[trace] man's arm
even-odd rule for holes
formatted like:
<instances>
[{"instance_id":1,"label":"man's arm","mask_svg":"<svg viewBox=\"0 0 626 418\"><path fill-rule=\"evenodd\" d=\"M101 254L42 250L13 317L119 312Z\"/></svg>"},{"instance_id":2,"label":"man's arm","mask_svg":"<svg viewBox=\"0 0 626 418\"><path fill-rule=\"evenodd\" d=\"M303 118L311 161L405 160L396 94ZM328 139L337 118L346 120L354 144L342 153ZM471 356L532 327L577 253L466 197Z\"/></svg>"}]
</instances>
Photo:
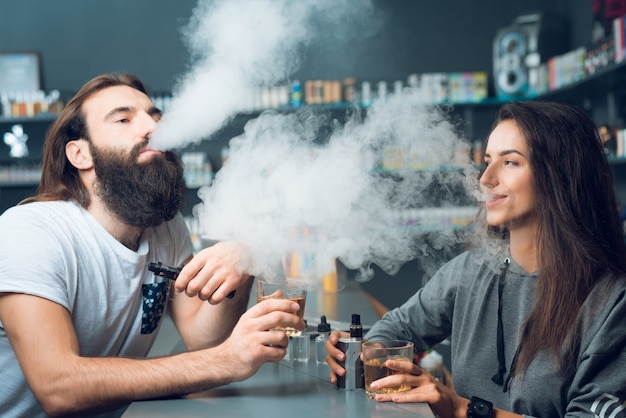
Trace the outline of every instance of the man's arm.
<instances>
[{"instance_id":1,"label":"man's arm","mask_svg":"<svg viewBox=\"0 0 626 418\"><path fill-rule=\"evenodd\" d=\"M0 297L0 317L25 377L46 414L51 416L94 413L112 409L137 400L191 393L250 377L265 362L277 362L284 356L287 339L282 332L266 332L277 325L305 328L303 322L294 314L298 308L297 304L284 300L272 300L256 305L244 314L229 338L217 347L165 357L150 359L104 358L88 358L80 356L79 345L70 315L64 307L46 299L24 294L5 294Z\"/></svg>"},{"instance_id":2,"label":"man's arm","mask_svg":"<svg viewBox=\"0 0 626 418\"><path fill-rule=\"evenodd\" d=\"M191 350L213 347L226 339L241 316L245 311L247 307L253 280L250 279L238 289L232 299L226 298L218 304L214 305L197 297L191 297L183 293L176 293L170 303L170 315L186 347Z\"/></svg>"},{"instance_id":3,"label":"man's arm","mask_svg":"<svg viewBox=\"0 0 626 418\"><path fill-rule=\"evenodd\" d=\"M175 283L176 295L171 299L170 310L172 319L187 347L191 350L210 347L220 343L229 335L232 329L248 306L253 278L244 273L247 267L247 248L239 242L229 241L216 244L201 251L192 258L187 260ZM235 290L234 297L228 299L227 295Z\"/></svg>"}]
</instances>

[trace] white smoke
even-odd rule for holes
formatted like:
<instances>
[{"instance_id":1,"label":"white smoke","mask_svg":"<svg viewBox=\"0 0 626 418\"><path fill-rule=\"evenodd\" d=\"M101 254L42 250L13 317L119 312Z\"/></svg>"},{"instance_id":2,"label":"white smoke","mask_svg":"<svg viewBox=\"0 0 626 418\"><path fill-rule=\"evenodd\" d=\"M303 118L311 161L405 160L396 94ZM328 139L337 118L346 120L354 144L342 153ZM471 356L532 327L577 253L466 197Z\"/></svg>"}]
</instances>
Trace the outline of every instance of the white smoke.
<instances>
[{"instance_id":1,"label":"white smoke","mask_svg":"<svg viewBox=\"0 0 626 418\"><path fill-rule=\"evenodd\" d=\"M242 240L250 246L256 256L259 273L266 272L281 255L288 253L303 242L294 242L293 231L305 228L310 232L308 245L329 257L338 258L349 268L362 268L373 262L392 274L405 262L416 257L423 250L416 241L416 229L425 226L405 225L398 215L434 201L447 207L457 196L458 190L432 195L429 186L436 182L460 186L469 179L467 171L460 170L440 171L440 167L461 163L474 174L467 164L469 159L459 160L467 151L466 145L454 132L454 128L440 110L424 107L418 95L407 92L373 104L363 119L356 113L345 126L337 126L322 145L317 143L313 134L329 124L326 116L307 110L286 115L268 111L246 125L244 134L230 141L230 158L217 175L213 184L200 190L199 195L204 203L195 209L205 234L216 238L227 237ZM423 170L406 169L392 174L377 172L385 153L393 150L405 150L405 155L414 157L413 163L427 168ZM451 235L439 237L439 247L455 245L456 239Z\"/></svg>"},{"instance_id":2,"label":"white smoke","mask_svg":"<svg viewBox=\"0 0 626 418\"><path fill-rule=\"evenodd\" d=\"M251 91L255 88L263 86L273 86L288 79L298 67L302 48L321 31L336 31L339 36L343 36L346 22L357 24L368 21L367 25L361 24L357 31L361 36L377 29L370 0L335 1L328 0L200 0L193 13L192 19L183 32L192 57L191 69L183 76L174 89L174 98L152 138L151 146L158 149L173 148L199 141L220 129L239 111L248 110Z\"/></svg>"},{"instance_id":3,"label":"white smoke","mask_svg":"<svg viewBox=\"0 0 626 418\"><path fill-rule=\"evenodd\" d=\"M228 161L217 174L213 184L198 191L203 202L193 210L204 234L212 239L236 238L250 245L255 262L250 273L265 274L273 271L283 255L306 246L325 258L340 259L347 267L361 269L365 278L369 264L374 262L389 273L395 272L403 263L436 249L451 247L457 242L453 234L438 235L435 244L416 239L416 230L425 225L413 225L404 218L416 218L422 207L437 205L445 207L463 201L464 185L476 175L462 170L440 171L441 166L460 164L469 169L469 151L444 112L422 104L420 96L412 90L376 102L363 115L357 110L350 110L346 124L335 123L331 114L305 108L287 114L268 110L248 123L242 135L231 140ZM187 38L194 57L192 69L179 83L171 108L164 116L150 143L157 148L174 148L209 137L246 106L250 88L286 80L297 67L299 50L315 38L319 22L325 20L332 26L341 21L356 25L355 31L376 30L377 25L370 0L305 0L226 0L200 2L187 29ZM376 171L399 152L403 155L402 168L391 175ZM330 125L331 133L323 135Z\"/></svg>"}]
</instances>

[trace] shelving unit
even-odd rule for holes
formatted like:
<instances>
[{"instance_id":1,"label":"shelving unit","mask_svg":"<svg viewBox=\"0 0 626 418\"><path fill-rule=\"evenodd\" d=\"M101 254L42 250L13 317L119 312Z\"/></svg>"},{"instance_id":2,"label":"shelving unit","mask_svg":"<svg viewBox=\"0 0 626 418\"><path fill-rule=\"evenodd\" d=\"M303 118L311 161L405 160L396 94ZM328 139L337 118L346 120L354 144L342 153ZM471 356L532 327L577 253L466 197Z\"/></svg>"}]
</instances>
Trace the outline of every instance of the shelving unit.
<instances>
[{"instance_id":1,"label":"shelving unit","mask_svg":"<svg viewBox=\"0 0 626 418\"><path fill-rule=\"evenodd\" d=\"M57 114L46 113L42 113L35 116L29 117L10 117L0 116L0 124L20 124L36 122L51 122L55 120L58 116Z\"/></svg>"},{"instance_id":2,"label":"shelving unit","mask_svg":"<svg viewBox=\"0 0 626 418\"><path fill-rule=\"evenodd\" d=\"M50 125L56 118L57 114L40 114L33 117L0 117L0 213L34 193L39 183L39 175L38 167L41 163L44 137ZM12 131L13 125L22 125L25 133L28 137L27 145L28 149L28 156L19 159L9 156L10 148L4 142L4 134Z\"/></svg>"},{"instance_id":3,"label":"shelving unit","mask_svg":"<svg viewBox=\"0 0 626 418\"><path fill-rule=\"evenodd\" d=\"M543 94L536 98L540 100L554 100L567 102L578 106L586 110L598 125L608 124L613 127L624 127L624 122L626 91L626 61L616 64L610 65L569 85Z\"/></svg>"},{"instance_id":4,"label":"shelving unit","mask_svg":"<svg viewBox=\"0 0 626 418\"><path fill-rule=\"evenodd\" d=\"M0 188L4 188L8 189L15 188L33 188L38 186L39 182L37 181L0 181Z\"/></svg>"},{"instance_id":5,"label":"shelving unit","mask_svg":"<svg viewBox=\"0 0 626 418\"><path fill-rule=\"evenodd\" d=\"M598 125L608 125L614 128L626 128L626 61L608 66L567 86L533 97L519 97L511 100L551 100L571 103L587 111ZM473 103L463 102L453 102L436 104L447 110L450 116L459 122L460 133L470 142L481 141L485 138L500 106L507 101L496 97L490 97L481 101ZM22 124L29 135L34 131L28 143L32 150L27 162L36 164L40 161L44 135L50 123L56 119L56 114L41 114L34 117L0 117L0 132L5 133L13 124ZM258 116L261 110L240 113L225 127L212 138L187 148L206 152L215 168L219 170L220 153L222 148L228 145L229 139L241 134L247 121ZM626 204L626 173L626 158L609 156L609 159L616 172L616 187L620 200ZM343 122L347 111L359 105L350 103L335 103L329 104L307 105L313 109L322 112L330 112L331 117ZM14 182L0 181L0 210L10 206L16 202L7 202L7 193L2 194L3 189L35 188L37 184L35 180L21 181ZM0 151L0 165L6 165L13 162ZM296 111L296 108L286 107L275 110L282 112ZM190 197L196 189L191 189ZM362 107L366 112L368 107Z\"/></svg>"}]
</instances>

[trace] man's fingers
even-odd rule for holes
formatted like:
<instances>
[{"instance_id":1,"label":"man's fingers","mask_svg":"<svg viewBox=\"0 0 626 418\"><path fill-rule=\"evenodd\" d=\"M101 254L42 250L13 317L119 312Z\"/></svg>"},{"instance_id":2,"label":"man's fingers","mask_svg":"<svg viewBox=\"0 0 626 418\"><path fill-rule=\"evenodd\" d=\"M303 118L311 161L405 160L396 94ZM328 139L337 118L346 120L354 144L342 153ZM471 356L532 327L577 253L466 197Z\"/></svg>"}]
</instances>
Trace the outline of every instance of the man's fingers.
<instances>
[{"instance_id":1,"label":"man's fingers","mask_svg":"<svg viewBox=\"0 0 626 418\"><path fill-rule=\"evenodd\" d=\"M198 257L194 257L182 269L175 283L175 289L178 294L184 292L191 297L198 295L204 286L204 281L198 280L198 275L206 265ZM209 275L210 278L214 273L214 272L207 269L203 272L203 276Z\"/></svg>"},{"instance_id":2,"label":"man's fingers","mask_svg":"<svg viewBox=\"0 0 626 418\"><path fill-rule=\"evenodd\" d=\"M263 355L264 359L268 362L272 362L276 363L282 360L286 353L286 346L278 345L268 345L263 348Z\"/></svg>"},{"instance_id":3,"label":"man's fingers","mask_svg":"<svg viewBox=\"0 0 626 418\"><path fill-rule=\"evenodd\" d=\"M285 299L268 299L260 302L249 309L245 315L251 318L256 318L258 330L267 330L278 327L289 327L301 330L305 329L305 324L303 320L294 314L299 310L299 305L295 302Z\"/></svg>"},{"instance_id":4,"label":"man's fingers","mask_svg":"<svg viewBox=\"0 0 626 418\"><path fill-rule=\"evenodd\" d=\"M276 311L281 311L295 314L299 309L299 305L295 302L288 299L266 299L261 301L253 306L247 311L249 316L259 317L268 313Z\"/></svg>"}]
</instances>

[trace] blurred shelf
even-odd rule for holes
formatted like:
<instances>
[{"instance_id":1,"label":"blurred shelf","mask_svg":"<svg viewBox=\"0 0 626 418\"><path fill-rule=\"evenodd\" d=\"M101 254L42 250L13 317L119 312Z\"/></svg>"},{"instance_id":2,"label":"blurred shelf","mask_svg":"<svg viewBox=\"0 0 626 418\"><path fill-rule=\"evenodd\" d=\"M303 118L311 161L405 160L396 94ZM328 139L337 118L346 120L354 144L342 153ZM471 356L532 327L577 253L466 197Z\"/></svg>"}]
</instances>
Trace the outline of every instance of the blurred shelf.
<instances>
[{"instance_id":1,"label":"blurred shelf","mask_svg":"<svg viewBox=\"0 0 626 418\"><path fill-rule=\"evenodd\" d=\"M455 165L445 164L443 165L436 165L428 166L424 165L423 167L415 168L403 168L393 169L378 167L372 169L371 172L377 174L395 175L399 175L413 173L418 173L422 172L426 173L433 172L462 172L469 169L476 169L480 168L476 165Z\"/></svg>"},{"instance_id":2,"label":"blurred shelf","mask_svg":"<svg viewBox=\"0 0 626 418\"><path fill-rule=\"evenodd\" d=\"M36 187L39 185L39 181L0 181L0 188L11 188L30 187Z\"/></svg>"},{"instance_id":3,"label":"blurred shelf","mask_svg":"<svg viewBox=\"0 0 626 418\"><path fill-rule=\"evenodd\" d=\"M626 164L626 157L619 157L609 156L608 159L609 163L612 164L617 165Z\"/></svg>"},{"instance_id":4,"label":"blurred shelf","mask_svg":"<svg viewBox=\"0 0 626 418\"><path fill-rule=\"evenodd\" d=\"M542 100L561 99L568 99L579 100L585 96L599 97L617 93L626 92L626 61L609 65L597 70L592 74L587 75L569 84L541 94L533 98Z\"/></svg>"},{"instance_id":5,"label":"blurred shelf","mask_svg":"<svg viewBox=\"0 0 626 418\"><path fill-rule=\"evenodd\" d=\"M35 116L29 117L23 116L25 117L10 117L0 116L0 123L6 123L13 124L39 122L51 122L55 120L59 116L56 114L47 113L43 113Z\"/></svg>"},{"instance_id":6,"label":"blurred shelf","mask_svg":"<svg viewBox=\"0 0 626 418\"><path fill-rule=\"evenodd\" d=\"M267 108L248 110L239 112L238 115L245 117L254 117L266 111L287 112L292 112L303 109L308 109L316 111L331 111L362 110L370 108L374 104L354 103L340 102L342 103L312 104L304 104L298 107L288 106L290 105L273 108ZM511 100L494 97L489 97L478 101L444 101L440 102L424 103L425 106L458 107L474 107L499 105L507 102Z\"/></svg>"}]
</instances>

